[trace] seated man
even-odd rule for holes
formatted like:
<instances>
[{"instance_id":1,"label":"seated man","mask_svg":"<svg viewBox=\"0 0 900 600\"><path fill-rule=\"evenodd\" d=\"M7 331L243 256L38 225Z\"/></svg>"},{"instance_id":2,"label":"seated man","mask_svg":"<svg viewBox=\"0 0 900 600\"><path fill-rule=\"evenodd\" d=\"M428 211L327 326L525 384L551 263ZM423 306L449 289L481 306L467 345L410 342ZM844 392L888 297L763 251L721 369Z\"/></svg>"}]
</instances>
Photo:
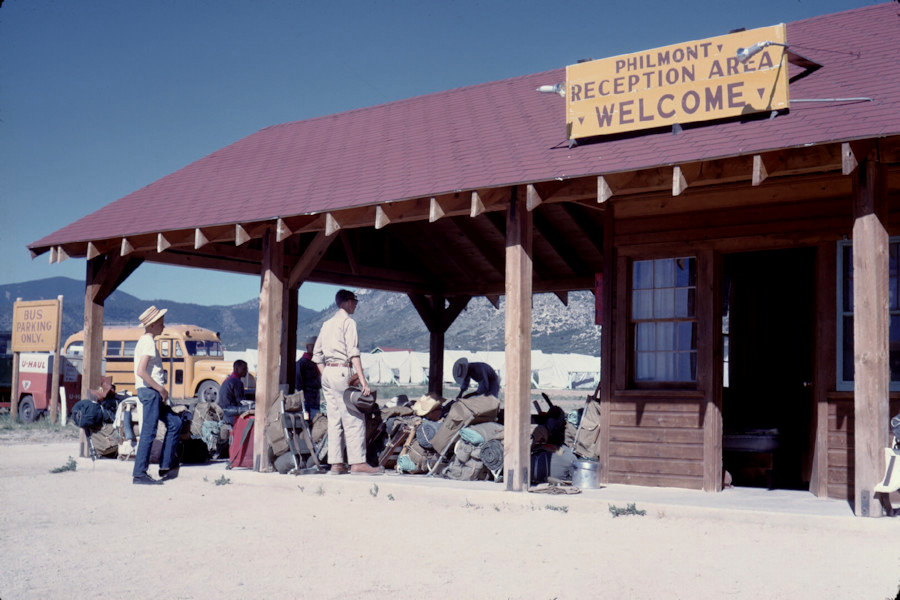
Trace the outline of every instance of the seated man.
<instances>
[{"instance_id":1,"label":"seated man","mask_svg":"<svg viewBox=\"0 0 900 600\"><path fill-rule=\"evenodd\" d=\"M224 413L223 422L229 426L233 426L235 419L248 409L241 403L245 398L245 391L242 379L247 375L248 370L248 366L246 362L242 360L236 360L233 364L233 371L225 381L221 385L217 399L217 403L222 409Z\"/></svg>"},{"instance_id":2,"label":"seated man","mask_svg":"<svg viewBox=\"0 0 900 600\"><path fill-rule=\"evenodd\" d=\"M487 395L499 397L499 378L496 372L490 365L480 362L469 363L467 359L463 357L455 362L453 368L453 375L455 380L461 387L457 398L461 398L470 385L470 380L474 379L479 384L474 394L480 396Z\"/></svg>"}]
</instances>

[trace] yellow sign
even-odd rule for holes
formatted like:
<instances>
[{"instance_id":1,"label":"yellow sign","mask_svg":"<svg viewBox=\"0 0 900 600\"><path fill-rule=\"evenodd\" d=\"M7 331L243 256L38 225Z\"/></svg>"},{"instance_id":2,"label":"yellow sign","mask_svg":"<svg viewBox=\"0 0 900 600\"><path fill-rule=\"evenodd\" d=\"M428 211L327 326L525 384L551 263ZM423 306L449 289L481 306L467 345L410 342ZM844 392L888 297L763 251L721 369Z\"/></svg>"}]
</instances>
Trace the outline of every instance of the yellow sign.
<instances>
[{"instance_id":1,"label":"yellow sign","mask_svg":"<svg viewBox=\"0 0 900 600\"><path fill-rule=\"evenodd\" d=\"M568 137L572 139L730 117L788 107L788 75L785 28L783 24L568 66L566 70L566 102ZM738 57L738 49L758 48L757 52L742 62Z\"/></svg>"},{"instance_id":2,"label":"yellow sign","mask_svg":"<svg viewBox=\"0 0 900 600\"><path fill-rule=\"evenodd\" d=\"M61 318L60 311L60 299L53 300L19 301L14 304L13 325L11 348L13 352L55 352L58 341L58 333Z\"/></svg>"}]
</instances>

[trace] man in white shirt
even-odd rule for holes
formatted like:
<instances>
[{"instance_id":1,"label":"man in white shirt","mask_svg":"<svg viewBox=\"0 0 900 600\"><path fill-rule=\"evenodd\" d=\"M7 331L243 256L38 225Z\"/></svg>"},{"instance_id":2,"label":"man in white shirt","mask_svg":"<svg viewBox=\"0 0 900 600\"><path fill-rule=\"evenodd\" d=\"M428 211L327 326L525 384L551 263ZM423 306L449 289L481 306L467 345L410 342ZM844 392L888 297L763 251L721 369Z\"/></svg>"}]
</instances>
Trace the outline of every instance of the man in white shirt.
<instances>
[{"instance_id":1,"label":"man in white shirt","mask_svg":"<svg viewBox=\"0 0 900 600\"><path fill-rule=\"evenodd\" d=\"M142 406L142 423L133 472L133 484L152 485L162 484L163 480L174 479L178 473L175 455L175 449L182 423L181 417L171 411L167 403L169 394L166 388L166 375L156 348L155 337L161 334L164 328L164 316L167 310L152 306L141 314L139 318L146 331L138 340L134 356L134 371L137 394ZM158 421L163 421L167 428L159 467L160 480L154 479L147 473L149 467L151 447L156 435Z\"/></svg>"},{"instance_id":2,"label":"man in white shirt","mask_svg":"<svg viewBox=\"0 0 900 600\"><path fill-rule=\"evenodd\" d=\"M368 395L370 390L362 368L358 346L357 323L350 317L354 312L359 301L353 292L341 288L336 294L335 301L339 309L335 315L323 324L313 350L313 361L317 366L321 375L322 392L327 404L328 430L328 457L332 474L342 474L347 472L343 461L343 446L345 441L350 472L358 474L377 474L383 472L383 468L370 466L366 463L365 416L344 400L344 392L347 388L352 374L351 366L359 378L362 394Z\"/></svg>"}]
</instances>

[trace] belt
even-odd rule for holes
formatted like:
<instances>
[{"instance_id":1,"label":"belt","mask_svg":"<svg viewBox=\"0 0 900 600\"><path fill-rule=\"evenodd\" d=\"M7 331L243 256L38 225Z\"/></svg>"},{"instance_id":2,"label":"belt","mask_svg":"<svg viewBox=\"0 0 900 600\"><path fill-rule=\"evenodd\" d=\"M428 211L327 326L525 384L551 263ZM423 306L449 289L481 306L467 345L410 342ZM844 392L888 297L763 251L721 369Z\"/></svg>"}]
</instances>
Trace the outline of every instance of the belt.
<instances>
[{"instance_id":1,"label":"belt","mask_svg":"<svg viewBox=\"0 0 900 600\"><path fill-rule=\"evenodd\" d=\"M329 367L349 367L352 365L348 362L326 362L326 366Z\"/></svg>"}]
</instances>

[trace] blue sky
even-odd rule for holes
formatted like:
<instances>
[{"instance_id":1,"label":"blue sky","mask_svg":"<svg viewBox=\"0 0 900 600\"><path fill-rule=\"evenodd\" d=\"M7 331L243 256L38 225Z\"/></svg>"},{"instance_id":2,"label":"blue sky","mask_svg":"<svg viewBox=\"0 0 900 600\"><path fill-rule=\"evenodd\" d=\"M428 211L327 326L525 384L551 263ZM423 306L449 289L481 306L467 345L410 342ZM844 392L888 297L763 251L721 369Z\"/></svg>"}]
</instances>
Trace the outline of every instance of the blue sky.
<instances>
[{"instance_id":1,"label":"blue sky","mask_svg":"<svg viewBox=\"0 0 900 600\"><path fill-rule=\"evenodd\" d=\"M878 3L864 0L795 0L640 2L612 0L558 2L422 1L314 2L210 0L100 1L5 0L0 11L0 284L57 276L84 279L84 259L72 259L50 266L47 255L31 260L25 245L218 149L270 125L309 118L443 90L562 67L583 58L599 58L728 33L730 29L760 27ZM228 305L258 296L259 277L144 264L119 288L140 298ZM306 284L300 290L300 304L320 310L332 301L335 287Z\"/></svg>"}]
</instances>

